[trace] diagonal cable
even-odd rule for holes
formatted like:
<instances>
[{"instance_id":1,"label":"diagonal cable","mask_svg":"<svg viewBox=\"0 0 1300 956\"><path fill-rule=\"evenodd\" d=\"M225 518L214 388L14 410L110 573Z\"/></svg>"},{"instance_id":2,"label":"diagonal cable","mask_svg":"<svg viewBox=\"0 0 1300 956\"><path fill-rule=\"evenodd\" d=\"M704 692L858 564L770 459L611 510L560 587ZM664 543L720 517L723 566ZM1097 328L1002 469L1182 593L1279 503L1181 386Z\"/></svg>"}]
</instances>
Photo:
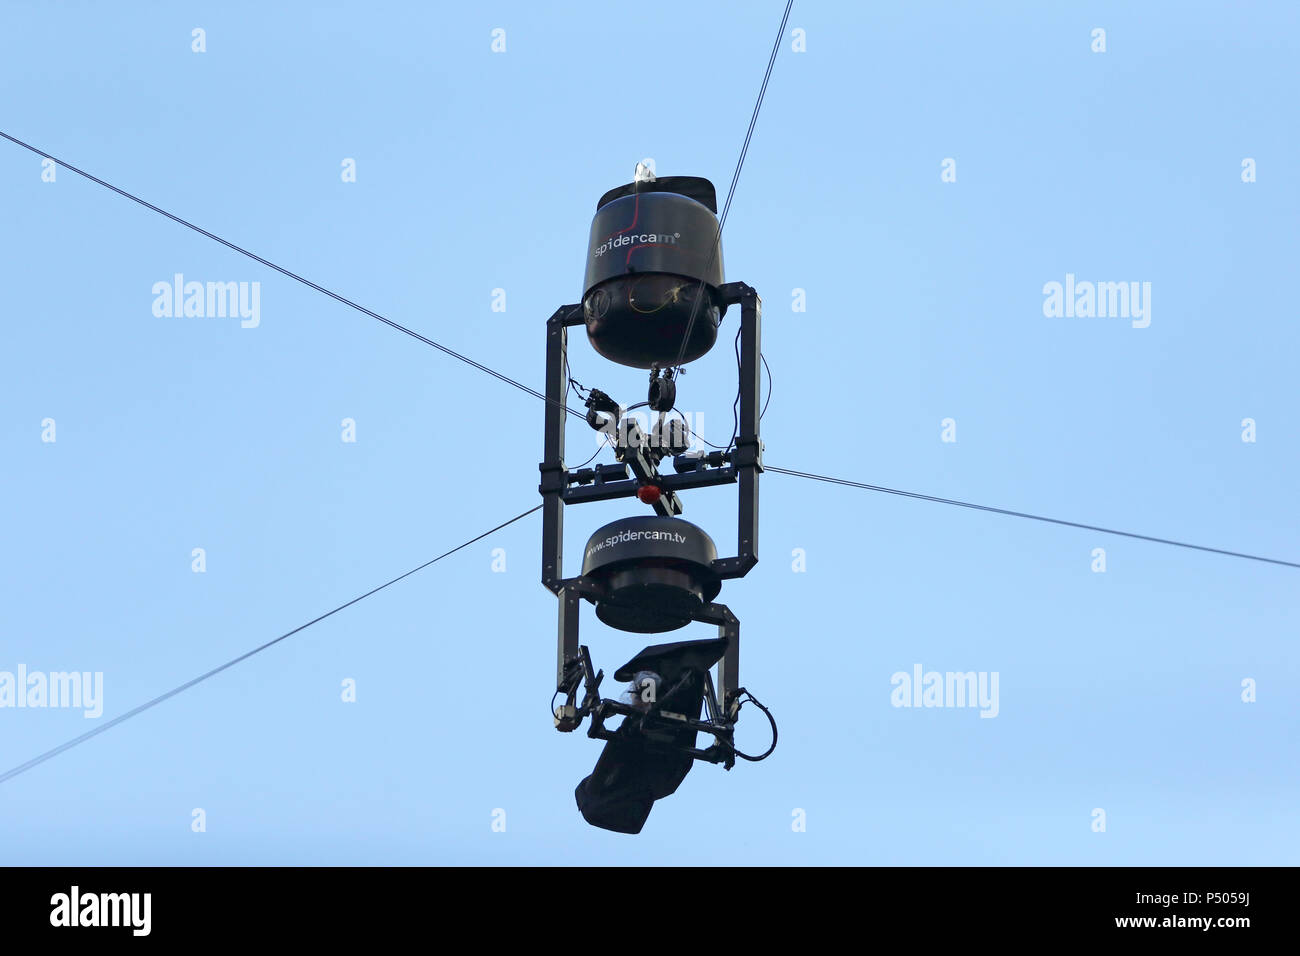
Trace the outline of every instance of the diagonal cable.
<instances>
[{"instance_id":1,"label":"diagonal cable","mask_svg":"<svg viewBox=\"0 0 1300 956\"><path fill-rule=\"evenodd\" d=\"M479 370L546 402L550 402L546 395L475 360L390 319L261 256L93 175L1 130L1 137L44 158L49 158L59 166L138 204L306 286ZM585 414L566 406L565 410L570 414L585 418Z\"/></svg>"},{"instance_id":2,"label":"diagonal cable","mask_svg":"<svg viewBox=\"0 0 1300 956\"><path fill-rule=\"evenodd\" d=\"M82 743L225 671L325 619L371 596L541 509L542 505L538 505L414 568L281 635L270 640L156 697L99 726L0 774L1 784Z\"/></svg>"},{"instance_id":3,"label":"diagonal cable","mask_svg":"<svg viewBox=\"0 0 1300 956\"><path fill-rule=\"evenodd\" d=\"M721 237L765 95L768 84L794 0L788 0L772 49L761 86L719 221L717 236L711 248L709 258L702 275L707 276L720 246ZM696 292L692 308L676 361L674 365L680 368L696 320L706 281L702 278Z\"/></svg>"},{"instance_id":4,"label":"diagonal cable","mask_svg":"<svg viewBox=\"0 0 1300 956\"><path fill-rule=\"evenodd\" d=\"M821 481L829 483L971 509L1126 537L1150 542L1295 568L1300 568L1300 563L1175 540L1049 517L959 500L940 497L799 471L764 465L764 471Z\"/></svg>"}]
</instances>

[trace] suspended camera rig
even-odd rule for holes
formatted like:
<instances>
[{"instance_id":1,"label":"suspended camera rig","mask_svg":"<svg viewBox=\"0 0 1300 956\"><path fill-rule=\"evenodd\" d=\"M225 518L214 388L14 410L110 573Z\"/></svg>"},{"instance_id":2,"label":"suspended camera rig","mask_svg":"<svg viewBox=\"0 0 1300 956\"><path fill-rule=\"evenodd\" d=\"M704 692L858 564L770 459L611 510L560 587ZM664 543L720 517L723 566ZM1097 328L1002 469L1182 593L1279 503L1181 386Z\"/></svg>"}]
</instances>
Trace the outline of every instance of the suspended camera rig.
<instances>
[{"instance_id":1,"label":"suspended camera rig","mask_svg":"<svg viewBox=\"0 0 1300 956\"><path fill-rule=\"evenodd\" d=\"M639 832L655 800L674 792L696 759L732 768L737 756L757 760L735 749L734 730L742 703L753 699L739 683L740 621L717 597L725 580L743 577L757 564L759 478L763 470L760 432L761 298L744 282L723 283L713 186L701 178L674 177L620 186L603 196L593 222L583 302L558 308L547 323L545 441L539 490L543 497L542 583L558 597L557 676L555 727L572 733L590 716L588 736L607 742L595 770L576 790L579 809L592 825L623 832ZM668 368L680 356L699 357L713 346L722 316L729 306L739 306L739 421L734 443L727 450L688 453L689 437L665 418L676 399L676 382ZM593 387L586 398L588 425L609 435L617 463L570 471L565 464L566 399L571 383L567 354L568 329L582 324L598 353L621 364L650 369L649 406L660 418L648 436L617 401ZM660 633L698 622L717 626L717 638L647 647L614 673L619 682L640 678L644 693L628 702L600 696L604 672L593 668L588 648L579 642L580 608L585 599L607 626L636 633ZM599 528L586 543L581 575L566 578L563 572L564 512L568 505L635 497L655 513L623 518ZM681 518L684 491L727 484L737 485L737 552L719 559L714 541L700 528ZM604 724L615 715L625 720L613 731ZM705 748L696 746L700 732L713 738ZM660 472L671 458L673 473Z\"/></svg>"}]
</instances>

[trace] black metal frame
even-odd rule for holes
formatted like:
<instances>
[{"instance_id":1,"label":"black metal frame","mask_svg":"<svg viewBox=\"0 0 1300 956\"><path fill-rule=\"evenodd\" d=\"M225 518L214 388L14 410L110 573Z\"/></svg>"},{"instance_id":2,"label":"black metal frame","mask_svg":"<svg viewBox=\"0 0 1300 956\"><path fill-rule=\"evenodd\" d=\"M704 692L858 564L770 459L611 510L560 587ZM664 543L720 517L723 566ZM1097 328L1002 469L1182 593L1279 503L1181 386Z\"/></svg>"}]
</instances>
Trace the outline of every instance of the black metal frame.
<instances>
[{"instance_id":1,"label":"black metal frame","mask_svg":"<svg viewBox=\"0 0 1300 956\"><path fill-rule=\"evenodd\" d=\"M585 577L563 577L564 506L634 496L642 485L653 484L662 490L653 507L660 516L681 514L679 491L725 484L738 484L737 555L712 561L712 568L723 580L743 577L757 564L759 487L763 447L759 432L761 371L761 301L755 289L740 281L718 286L716 300L720 307L741 306L739 429L733 449L698 459L676 459L677 474L660 474L654 459L645 453L637 434L617 447L622 464L569 472L564 463L569 378L567 356L567 328L584 324L582 305L565 305L547 321L545 443L539 490L543 497L542 583L558 597L557 691L566 690L569 719L593 714L589 736L609 739L602 722L606 717L635 711L615 701L599 699L597 689L602 673L591 674L589 655L579 641L580 599L597 600L600 588ZM728 649L717 665L720 705L708 676L706 696L710 722L695 721L696 728L720 738L710 749L690 751L695 758L733 765L730 736L739 690L739 621L725 605L705 602L692 616L693 620L717 625L719 637L728 640ZM581 707L575 706L577 682L586 677L587 694Z\"/></svg>"}]
</instances>

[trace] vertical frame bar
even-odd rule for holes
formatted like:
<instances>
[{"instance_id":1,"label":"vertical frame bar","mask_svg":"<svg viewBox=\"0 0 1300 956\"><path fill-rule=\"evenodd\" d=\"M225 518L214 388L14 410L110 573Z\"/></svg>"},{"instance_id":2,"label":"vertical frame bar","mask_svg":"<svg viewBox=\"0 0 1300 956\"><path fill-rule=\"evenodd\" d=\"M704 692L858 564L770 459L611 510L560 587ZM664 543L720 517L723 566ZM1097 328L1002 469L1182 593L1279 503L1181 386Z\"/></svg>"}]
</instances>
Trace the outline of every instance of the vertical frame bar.
<instances>
[{"instance_id":1,"label":"vertical frame bar","mask_svg":"<svg viewBox=\"0 0 1300 956\"><path fill-rule=\"evenodd\" d=\"M737 523L739 570L742 576L758 562L759 477L762 469L761 461L762 447L760 435L761 397L761 301L756 291L746 285L741 301L742 308L740 390L740 424L734 459L738 472L738 514Z\"/></svg>"},{"instance_id":2,"label":"vertical frame bar","mask_svg":"<svg viewBox=\"0 0 1300 956\"><path fill-rule=\"evenodd\" d=\"M725 621L718 626L719 637L729 639L728 647L722 659L718 664L718 674L719 700L724 718L730 718L730 706L738 693L739 679L740 628L739 620L727 609Z\"/></svg>"},{"instance_id":3,"label":"vertical frame bar","mask_svg":"<svg viewBox=\"0 0 1300 956\"><path fill-rule=\"evenodd\" d=\"M728 641L728 647L718 665L718 700L722 707L724 718L729 717L729 705L736 696L739 688L739 662L740 622L726 605L715 603L710 603L702 606L693 616L694 620L706 623L715 623L718 628L718 637Z\"/></svg>"},{"instance_id":4,"label":"vertical frame bar","mask_svg":"<svg viewBox=\"0 0 1300 956\"><path fill-rule=\"evenodd\" d=\"M539 490L543 496L542 581L547 588L558 594L563 576L563 492L567 484L564 461L566 417L565 399L568 391L566 363L567 337L566 318L575 307L565 305L547 321L546 367L545 380L544 456L539 468L541 475Z\"/></svg>"},{"instance_id":5,"label":"vertical frame bar","mask_svg":"<svg viewBox=\"0 0 1300 956\"><path fill-rule=\"evenodd\" d=\"M566 675L566 665L579 656L579 634L580 598L577 592L568 588L560 588L557 594L559 601L559 610L557 636L557 670L556 687L561 686Z\"/></svg>"}]
</instances>

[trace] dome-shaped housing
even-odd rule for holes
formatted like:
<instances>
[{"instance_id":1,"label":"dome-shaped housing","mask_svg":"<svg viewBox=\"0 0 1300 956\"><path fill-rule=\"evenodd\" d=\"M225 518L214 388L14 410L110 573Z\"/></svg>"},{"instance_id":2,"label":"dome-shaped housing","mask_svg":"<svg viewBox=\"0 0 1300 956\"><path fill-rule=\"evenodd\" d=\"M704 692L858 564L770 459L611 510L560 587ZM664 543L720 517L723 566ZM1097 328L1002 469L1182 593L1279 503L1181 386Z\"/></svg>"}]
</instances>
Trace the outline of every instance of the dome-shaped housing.
<instances>
[{"instance_id":1,"label":"dome-shaped housing","mask_svg":"<svg viewBox=\"0 0 1300 956\"><path fill-rule=\"evenodd\" d=\"M603 195L592 223L582 304L590 343L602 356L621 364L639 368L675 365L688 325L692 329L681 362L689 362L707 353L714 345L723 311L717 304L716 288L724 282L714 186L700 177L664 177L652 182L630 183Z\"/></svg>"},{"instance_id":2,"label":"dome-shaped housing","mask_svg":"<svg viewBox=\"0 0 1300 956\"><path fill-rule=\"evenodd\" d=\"M721 579L711 565L717 557L716 545L702 529L678 517L638 516L618 520L602 527L591 536L584 552L583 575L601 586L601 595L596 603L597 618L613 628L640 633L657 633L681 628L691 621L693 613L705 602L713 601L721 589Z\"/></svg>"}]
</instances>

